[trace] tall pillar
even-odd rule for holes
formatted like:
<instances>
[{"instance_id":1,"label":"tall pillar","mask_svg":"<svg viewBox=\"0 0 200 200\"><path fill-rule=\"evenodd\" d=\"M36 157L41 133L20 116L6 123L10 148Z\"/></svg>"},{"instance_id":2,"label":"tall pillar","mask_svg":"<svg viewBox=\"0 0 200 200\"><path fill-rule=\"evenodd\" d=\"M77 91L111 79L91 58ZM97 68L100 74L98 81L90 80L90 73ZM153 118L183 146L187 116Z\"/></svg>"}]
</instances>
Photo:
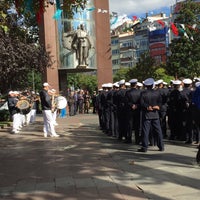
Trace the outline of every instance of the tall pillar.
<instances>
[{"instance_id":1,"label":"tall pillar","mask_svg":"<svg viewBox=\"0 0 200 200\"><path fill-rule=\"evenodd\" d=\"M40 32L40 42L45 45L46 51L50 52L51 58L53 62L53 66L52 64L51 68L47 68L45 73L43 77L43 81L46 82L48 82L52 87L58 91L59 91L59 83L58 68L59 62L58 57L58 53L57 30L57 25L56 20L53 19L53 16L55 12L55 6L50 6L46 8L46 9L41 20L41 23L39 24Z\"/></svg>"},{"instance_id":2,"label":"tall pillar","mask_svg":"<svg viewBox=\"0 0 200 200\"><path fill-rule=\"evenodd\" d=\"M96 10L100 9L103 10L107 10L107 13L95 12L95 17L96 37L96 45L97 65L97 71L98 87L101 88L101 85L104 83L112 82L112 59L111 44L110 25L109 6L109 1L107 0L95 0L94 3Z\"/></svg>"}]
</instances>

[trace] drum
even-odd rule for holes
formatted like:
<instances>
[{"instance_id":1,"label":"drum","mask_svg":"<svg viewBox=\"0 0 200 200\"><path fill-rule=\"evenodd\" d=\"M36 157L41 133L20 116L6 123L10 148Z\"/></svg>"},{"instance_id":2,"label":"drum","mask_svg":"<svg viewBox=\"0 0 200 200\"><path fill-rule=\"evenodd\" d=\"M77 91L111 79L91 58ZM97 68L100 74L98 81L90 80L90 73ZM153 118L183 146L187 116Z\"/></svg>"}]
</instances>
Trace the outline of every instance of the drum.
<instances>
[{"instance_id":1,"label":"drum","mask_svg":"<svg viewBox=\"0 0 200 200\"><path fill-rule=\"evenodd\" d=\"M22 114L28 114L30 111L30 105L28 101L24 99L22 99L18 101L16 106L20 111Z\"/></svg>"},{"instance_id":2,"label":"drum","mask_svg":"<svg viewBox=\"0 0 200 200\"><path fill-rule=\"evenodd\" d=\"M67 102L66 98L62 96L57 96L59 97L55 98L55 102L57 110L58 109L62 109L66 107L67 106Z\"/></svg>"}]
</instances>

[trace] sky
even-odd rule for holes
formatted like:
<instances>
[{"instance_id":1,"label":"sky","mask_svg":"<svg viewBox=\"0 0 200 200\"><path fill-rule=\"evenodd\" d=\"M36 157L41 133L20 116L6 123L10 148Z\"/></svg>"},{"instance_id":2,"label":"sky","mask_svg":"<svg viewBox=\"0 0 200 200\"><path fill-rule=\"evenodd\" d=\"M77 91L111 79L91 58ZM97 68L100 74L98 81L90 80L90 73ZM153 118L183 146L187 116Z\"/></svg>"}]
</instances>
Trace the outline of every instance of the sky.
<instances>
[{"instance_id":1,"label":"sky","mask_svg":"<svg viewBox=\"0 0 200 200\"><path fill-rule=\"evenodd\" d=\"M140 17L144 17L146 13L149 13L149 15L153 14L157 14L161 12L167 13L165 14L168 16L169 16L170 6L174 4L175 4L176 0L109 0L109 4L110 12L115 12L119 14L117 15L123 15L125 14L130 17L135 16Z\"/></svg>"}]
</instances>

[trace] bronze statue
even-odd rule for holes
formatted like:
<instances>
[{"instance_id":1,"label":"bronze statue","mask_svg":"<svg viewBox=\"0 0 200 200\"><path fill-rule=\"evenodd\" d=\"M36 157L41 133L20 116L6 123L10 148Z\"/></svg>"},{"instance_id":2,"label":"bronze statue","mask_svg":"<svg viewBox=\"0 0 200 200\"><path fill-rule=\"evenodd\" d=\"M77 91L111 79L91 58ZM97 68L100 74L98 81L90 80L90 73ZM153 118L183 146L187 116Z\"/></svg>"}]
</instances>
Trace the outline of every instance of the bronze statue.
<instances>
[{"instance_id":1,"label":"bronze statue","mask_svg":"<svg viewBox=\"0 0 200 200\"><path fill-rule=\"evenodd\" d=\"M89 51L91 48L91 43L88 35L85 29L83 24L80 24L80 25L75 32L72 42L71 47L76 53L76 58L78 61L78 66L76 67L84 67L88 66L88 64L87 60L89 55Z\"/></svg>"}]
</instances>

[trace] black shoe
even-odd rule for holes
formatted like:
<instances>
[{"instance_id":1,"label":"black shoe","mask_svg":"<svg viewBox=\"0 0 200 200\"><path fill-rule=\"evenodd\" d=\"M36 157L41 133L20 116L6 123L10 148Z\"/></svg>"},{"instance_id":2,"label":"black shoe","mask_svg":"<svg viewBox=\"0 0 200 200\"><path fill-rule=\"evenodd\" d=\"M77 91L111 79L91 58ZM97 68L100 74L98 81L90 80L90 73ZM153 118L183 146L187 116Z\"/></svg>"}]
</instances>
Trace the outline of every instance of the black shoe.
<instances>
[{"instance_id":1,"label":"black shoe","mask_svg":"<svg viewBox=\"0 0 200 200\"><path fill-rule=\"evenodd\" d=\"M164 148L160 148L159 151L164 151Z\"/></svg>"},{"instance_id":2,"label":"black shoe","mask_svg":"<svg viewBox=\"0 0 200 200\"><path fill-rule=\"evenodd\" d=\"M132 142L132 140L130 139L126 139L124 142L124 143L129 144L133 143Z\"/></svg>"},{"instance_id":3,"label":"black shoe","mask_svg":"<svg viewBox=\"0 0 200 200\"><path fill-rule=\"evenodd\" d=\"M185 144L192 144L192 141L186 141Z\"/></svg>"},{"instance_id":4,"label":"black shoe","mask_svg":"<svg viewBox=\"0 0 200 200\"><path fill-rule=\"evenodd\" d=\"M143 148L141 148L137 150L139 151L137 152L147 152L147 149Z\"/></svg>"}]
</instances>

